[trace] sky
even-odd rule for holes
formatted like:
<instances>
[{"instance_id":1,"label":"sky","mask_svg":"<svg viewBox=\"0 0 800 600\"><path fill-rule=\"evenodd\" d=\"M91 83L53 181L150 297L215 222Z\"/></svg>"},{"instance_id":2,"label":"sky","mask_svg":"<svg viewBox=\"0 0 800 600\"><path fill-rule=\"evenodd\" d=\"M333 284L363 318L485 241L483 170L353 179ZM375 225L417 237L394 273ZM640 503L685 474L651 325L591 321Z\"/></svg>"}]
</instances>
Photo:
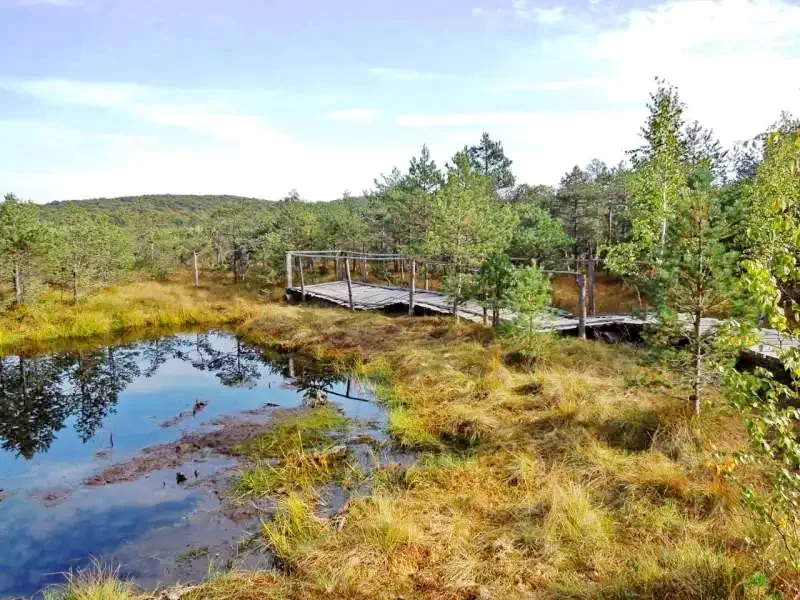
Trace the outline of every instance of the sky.
<instances>
[{"instance_id":1,"label":"sky","mask_svg":"<svg viewBox=\"0 0 800 600\"><path fill-rule=\"evenodd\" d=\"M636 144L656 75L678 86L690 120L697 119L728 145L759 134L785 110L800 114L800 0L667 0L659 3L624 0L125 0L0 0L0 189L37 202L150 193L231 194L277 199L296 189L305 199L324 200L370 188L375 177L406 165L425 143L440 165L486 131L502 141L520 183L556 184L563 173L596 157L614 165Z\"/></svg>"}]
</instances>

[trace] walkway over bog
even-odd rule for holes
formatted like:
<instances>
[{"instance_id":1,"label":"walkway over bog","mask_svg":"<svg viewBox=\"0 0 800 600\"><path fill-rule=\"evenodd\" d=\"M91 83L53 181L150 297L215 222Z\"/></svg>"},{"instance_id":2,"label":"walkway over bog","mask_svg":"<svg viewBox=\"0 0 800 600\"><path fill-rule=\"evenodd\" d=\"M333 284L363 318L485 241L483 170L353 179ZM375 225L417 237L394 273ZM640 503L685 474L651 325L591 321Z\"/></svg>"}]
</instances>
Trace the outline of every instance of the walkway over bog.
<instances>
[{"instance_id":1,"label":"walkway over bog","mask_svg":"<svg viewBox=\"0 0 800 600\"><path fill-rule=\"evenodd\" d=\"M434 313L453 315L453 300L442 292L431 289L431 282L435 273L430 266L444 266L440 262L411 259L399 254L373 254L345 251L293 251L286 254L287 297L298 300L314 299L356 310L374 310L407 311L409 315ZM611 314L588 316L586 312L586 283L584 274L576 271L549 271L544 272L575 275L580 309L577 315L561 315L553 311L544 312L539 319L539 331L572 332L584 337L587 331L601 337L610 330L629 329L639 332L649 321L629 314ZM761 341L750 348L746 354L749 359L770 368L780 367L780 355L788 348L800 346L800 340L766 328L761 330ZM376 263L391 263L402 275L405 285L379 280L371 274L370 266ZM485 318L484 308L474 300L458 304L458 317L481 323ZM330 267L325 281L313 281L309 276L316 261L327 262ZM512 321L518 316L513 310L502 310L499 317L503 321ZM707 330L720 322L715 319L704 319L701 328Z\"/></svg>"}]
</instances>

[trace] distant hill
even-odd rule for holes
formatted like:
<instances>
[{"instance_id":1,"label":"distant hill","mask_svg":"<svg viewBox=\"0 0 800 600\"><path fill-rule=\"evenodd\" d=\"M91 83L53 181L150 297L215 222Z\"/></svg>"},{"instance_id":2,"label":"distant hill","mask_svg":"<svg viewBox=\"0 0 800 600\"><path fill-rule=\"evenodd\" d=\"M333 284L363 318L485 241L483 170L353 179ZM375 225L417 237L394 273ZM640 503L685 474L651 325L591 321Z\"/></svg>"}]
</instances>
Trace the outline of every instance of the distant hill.
<instances>
[{"instance_id":1,"label":"distant hill","mask_svg":"<svg viewBox=\"0 0 800 600\"><path fill-rule=\"evenodd\" d=\"M258 211L271 209L276 203L269 200L228 195L185 195L160 194L109 198L100 198L80 200L55 201L42 206L43 217L56 220L59 213L72 204L78 204L83 208L109 215L123 215L127 213L133 213L139 216L147 216L158 222L172 222L179 225L191 224L207 220L216 209L227 206L235 206Z\"/></svg>"}]
</instances>

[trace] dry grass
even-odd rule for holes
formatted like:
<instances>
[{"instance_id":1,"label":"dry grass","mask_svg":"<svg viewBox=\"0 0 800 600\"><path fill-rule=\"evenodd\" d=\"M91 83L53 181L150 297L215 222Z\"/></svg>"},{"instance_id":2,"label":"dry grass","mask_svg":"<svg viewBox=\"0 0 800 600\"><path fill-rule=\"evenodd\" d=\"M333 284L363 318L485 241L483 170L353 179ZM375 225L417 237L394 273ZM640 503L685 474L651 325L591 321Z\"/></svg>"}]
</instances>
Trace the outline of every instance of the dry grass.
<instances>
[{"instance_id":1,"label":"dry grass","mask_svg":"<svg viewBox=\"0 0 800 600\"><path fill-rule=\"evenodd\" d=\"M56 586L46 589L43 594L44 600L131 600L136 597L135 588L131 583L121 580L118 576L118 570L104 566L99 562L95 561L86 569L75 572L71 572L66 575L66 582L60 586Z\"/></svg>"},{"instance_id":2,"label":"dry grass","mask_svg":"<svg viewBox=\"0 0 800 600\"><path fill-rule=\"evenodd\" d=\"M777 559L775 540L740 507L736 489L714 468L712 450L743 449L746 438L740 418L717 399L699 421L686 412L681 390L670 386L671 375L642 364L637 348L546 337L526 346L471 324L456 325L444 318L412 318L273 304L239 322L239 331L253 343L315 353L380 383L380 394L390 408L390 432L398 444L421 452L415 467L383 467L372 475L372 493L349 502L347 511L333 519L319 518L316 495L307 486L265 485L261 491L280 491L276 518L264 525L265 540L281 559L282 573L232 574L211 581L191 599L246 600L257 598L407 598L442 599L511 598L765 598L777 589L792 598L798 581ZM258 443L272 456L287 445L265 437ZM739 473L757 486L758 471Z\"/></svg>"},{"instance_id":3,"label":"dry grass","mask_svg":"<svg viewBox=\"0 0 800 600\"><path fill-rule=\"evenodd\" d=\"M293 588L279 587L289 598L384 598L766 598L776 587L793 590L781 565L769 563L775 540L739 506L737 491L710 464L713 449L736 450L746 441L742 421L718 399L699 421L694 420L667 374L642 364L639 349L568 339L542 338L526 348L471 325L456 326L439 318L410 319L348 313L344 311L285 307L268 320L250 322L243 328L253 340L294 349L309 349L381 382L381 393L390 408L390 432L399 445L424 451L416 467L379 469L371 495L351 502L347 513L333 521L320 520L309 512L294 544L285 516L269 539L288 567ZM757 482L759 473L742 473Z\"/></svg>"},{"instance_id":4,"label":"dry grass","mask_svg":"<svg viewBox=\"0 0 800 600\"><path fill-rule=\"evenodd\" d=\"M349 467L344 456L325 455L325 449L335 443L334 432L344 430L348 423L347 419L332 406L322 406L306 412L281 419L267 432L247 442L240 450L252 460L251 464L236 481L233 490L238 496L260 496L302 492L313 497L315 487L334 479L343 480L347 474L355 475L354 469Z\"/></svg>"},{"instance_id":5,"label":"dry grass","mask_svg":"<svg viewBox=\"0 0 800 600\"><path fill-rule=\"evenodd\" d=\"M43 295L37 302L0 314L0 351L22 345L34 349L39 345L56 340L88 338L133 330L170 328L201 325L212 325L237 322L268 314L269 310L265 302L245 288L208 284L196 289L190 285L178 283L138 282L126 285L104 289L85 298L74 305L63 301L58 293L53 292Z\"/></svg>"}]
</instances>

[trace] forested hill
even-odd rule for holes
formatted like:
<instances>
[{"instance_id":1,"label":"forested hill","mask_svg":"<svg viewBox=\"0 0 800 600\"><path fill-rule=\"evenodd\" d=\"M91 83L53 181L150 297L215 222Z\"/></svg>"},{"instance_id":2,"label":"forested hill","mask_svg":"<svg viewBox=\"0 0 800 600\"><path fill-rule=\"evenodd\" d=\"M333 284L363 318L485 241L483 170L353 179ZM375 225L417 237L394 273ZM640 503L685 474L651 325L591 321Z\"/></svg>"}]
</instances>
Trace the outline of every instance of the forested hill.
<instances>
[{"instance_id":1,"label":"forested hill","mask_svg":"<svg viewBox=\"0 0 800 600\"><path fill-rule=\"evenodd\" d=\"M45 218L55 220L72 205L78 205L82 208L98 214L110 216L133 212L139 216L152 217L158 222L172 222L176 224L189 224L205 221L217 210L233 206L252 209L258 211L272 207L275 203L269 200L229 195L191 195L155 194L147 195L88 199L82 200L55 201L42 206L42 213Z\"/></svg>"}]
</instances>

